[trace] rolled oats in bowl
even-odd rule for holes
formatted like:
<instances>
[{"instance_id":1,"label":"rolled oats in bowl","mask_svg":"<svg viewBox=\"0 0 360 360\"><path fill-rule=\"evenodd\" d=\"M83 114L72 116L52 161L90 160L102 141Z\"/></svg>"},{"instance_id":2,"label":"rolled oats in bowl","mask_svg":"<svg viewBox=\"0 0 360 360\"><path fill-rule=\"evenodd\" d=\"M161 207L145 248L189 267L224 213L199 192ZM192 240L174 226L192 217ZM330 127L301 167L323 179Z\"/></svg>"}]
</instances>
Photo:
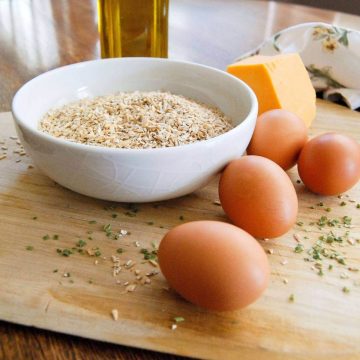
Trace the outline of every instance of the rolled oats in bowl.
<instances>
[{"instance_id":1,"label":"rolled oats in bowl","mask_svg":"<svg viewBox=\"0 0 360 360\"><path fill-rule=\"evenodd\" d=\"M247 85L235 77L223 71L199 64L168 59L152 58L112 58L88 61L64 66L37 76L19 89L12 103L12 110L18 134L27 152L42 171L57 183L69 189L87 196L117 202L142 202L161 201L185 195L199 189L213 179L228 162L241 156L248 145L255 126L258 107L256 96ZM94 97L79 100L79 93Z\"/></svg>"},{"instance_id":2,"label":"rolled oats in bowl","mask_svg":"<svg viewBox=\"0 0 360 360\"><path fill-rule=\"evenodd\" d=\"M134 91L136 92L121 92L116 94L80 100L66 105L62 107L48 111L39 124L39 130L56 137L84 144L115 148L140 149L178 146L212 138L227 132L233 127L231 119L223 114L218 108L212 107L180 95L175 95L168 92L153 91L147 92Z\"/></svg>"}]
</instances>

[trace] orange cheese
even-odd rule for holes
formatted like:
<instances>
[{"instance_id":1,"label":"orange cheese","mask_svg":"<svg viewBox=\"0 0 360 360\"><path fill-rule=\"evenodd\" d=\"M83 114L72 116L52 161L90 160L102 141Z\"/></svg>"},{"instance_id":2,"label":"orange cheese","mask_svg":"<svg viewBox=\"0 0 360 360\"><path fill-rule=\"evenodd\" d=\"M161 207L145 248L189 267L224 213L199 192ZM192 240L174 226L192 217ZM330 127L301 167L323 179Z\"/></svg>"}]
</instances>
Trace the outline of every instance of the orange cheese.
<instances>
[{"instance_id":1,"label":"orange cheese","mask_svg":"<svg viewBox=\"0 0 360 360\"><path fill-rule=\"evenodd\" d=\"M274 109L284 109L293 112L303 120L308 128L316 116L316 94L311 82L308 73L298 53L293 54L284 54L272 56L263 56L257 55L228 66L227 71L233 75L241 79L251 87L257 96L259 104L259 115L264 112Z\"/></svg>"}]
</instances>

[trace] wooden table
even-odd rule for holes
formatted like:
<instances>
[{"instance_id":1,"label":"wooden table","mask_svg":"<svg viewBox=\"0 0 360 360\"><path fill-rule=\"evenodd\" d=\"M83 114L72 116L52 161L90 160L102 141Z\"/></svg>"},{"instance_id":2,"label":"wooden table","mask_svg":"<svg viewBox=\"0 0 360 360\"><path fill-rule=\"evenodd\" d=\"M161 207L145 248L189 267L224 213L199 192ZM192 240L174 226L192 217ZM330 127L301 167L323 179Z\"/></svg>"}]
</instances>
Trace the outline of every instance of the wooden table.
<instances>
[{"instance_id":1,"label":"wooden table","mask_svg":"<svg viewBox=\"0 0 360 360\"><path fill-rule=\"evenodd\" d=\"M15 92L24 82L45 71L62 65L100 57L96 21L96 2L89 0L1 0L0 5L0 112L9 111L11 107L11 100ZM285 27L303 22L322 21L348 27L360 29L360 17L329 11L293 5L259 1L219 0L171 0L169 40L169 57L194 61L223 69L229 63L240 54L253 48L271 34ZM168 355L101 343L0 322L0 359L166 359L174 359L178 357Z\"/></svg>"}]
</instances>

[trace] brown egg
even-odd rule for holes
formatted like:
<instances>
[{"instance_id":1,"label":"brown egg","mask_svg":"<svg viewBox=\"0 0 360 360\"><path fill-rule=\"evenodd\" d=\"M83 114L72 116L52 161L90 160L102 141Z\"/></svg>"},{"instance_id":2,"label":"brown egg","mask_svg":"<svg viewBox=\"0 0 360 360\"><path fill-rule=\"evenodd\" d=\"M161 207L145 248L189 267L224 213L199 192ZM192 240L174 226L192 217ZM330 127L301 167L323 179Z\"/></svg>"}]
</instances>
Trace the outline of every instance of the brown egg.
<instances>
[{"instance_id":1,"label":"brown egg","mask_svg":"<svg viewBox=\"0 0 360 360\"><path fill-rule=\"evenodd\" d=\"M273 238L284 234L292 227L296 220L298 208L298 202L296 193L293 184L282 168L272 161L263 157L252 155L232 161L225 169L221 176L219 186L219 193L221 204L225 212L234 224L248 232L255 237L262 238Z\"/></svg>"},{"instance_id":2,"label":"brown egg","mask_svg":"<svg viewBox=\"0 0 360 360\"><path fill-rule=\"evenodd\" d=\"M345 135L333 133L328 133L315 137L306 144L301 152L298 163L298 169L300 177L306 186L313 192L324 195L336 195L348 190L356 184L360 178L360 145L353 139Z\"/></svg>"},{"instance_id":3,"label":"brown egg","mask_svg":"<svg viewBox=\"0 0 360 360\"><path fill-rule=\"evenodd\" d=\"M255 130L247 151L248 155L257 155L265 157L275 162L285 170L289 169L295 165L301 150L307 141L307 129L303 120L296 115L286 110L280 109L268 111L260 115L257 120Z\"/></svg>"},{"instance_id":4,"label":"brown egg","mask_svg":"<svg viewBox=\"0 0 360 360\"><path fill-rule=\"evenodd\" d=\"M267 287L269 276L269 266L266 254L262 248L254 238L244 231L230 224L214 221L195 221L177 226L168 232L162 240L159 246L158 255L159 264L162 272L172 288L188 301L208 309L221 311L232 310L244 307L255 301Z\"/></svg>"}]
</instances>

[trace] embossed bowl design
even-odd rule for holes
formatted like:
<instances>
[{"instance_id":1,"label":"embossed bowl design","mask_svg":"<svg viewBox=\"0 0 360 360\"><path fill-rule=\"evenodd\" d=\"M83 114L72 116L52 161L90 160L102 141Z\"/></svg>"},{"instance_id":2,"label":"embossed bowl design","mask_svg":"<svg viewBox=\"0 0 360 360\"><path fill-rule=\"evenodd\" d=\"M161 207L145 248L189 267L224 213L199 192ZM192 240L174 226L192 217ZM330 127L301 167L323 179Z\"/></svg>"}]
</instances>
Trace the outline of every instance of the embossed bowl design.
<instances>
[{"instance_id":1,"label":"embossed bowl design","mask_svg":"<svg viewBox=\"0 0 360 360\"><path fill-rule=\"evenodd\" d=\"M145 58L118 58L84 62L61 67L38 76L21 87L13 99L12 110L18 134L26 150L31 156L35 164L47 175L61 185L79 193L101 199L124 202L144 202L164 200L181 196L190 193L203 186L230 161L241 156L247 147L254 129L257 113L257 100L251 89L240 80L220 70L193 63L165 59ZM231 117L236 126L226 133L211 139L181 146L151 149L119 149L79 144L51 136L38 130L38 122L48 110L82 98L134 90L146 91L162 90L181 95L218 107L227 115Z\"/></svg>"}]
</instances>

